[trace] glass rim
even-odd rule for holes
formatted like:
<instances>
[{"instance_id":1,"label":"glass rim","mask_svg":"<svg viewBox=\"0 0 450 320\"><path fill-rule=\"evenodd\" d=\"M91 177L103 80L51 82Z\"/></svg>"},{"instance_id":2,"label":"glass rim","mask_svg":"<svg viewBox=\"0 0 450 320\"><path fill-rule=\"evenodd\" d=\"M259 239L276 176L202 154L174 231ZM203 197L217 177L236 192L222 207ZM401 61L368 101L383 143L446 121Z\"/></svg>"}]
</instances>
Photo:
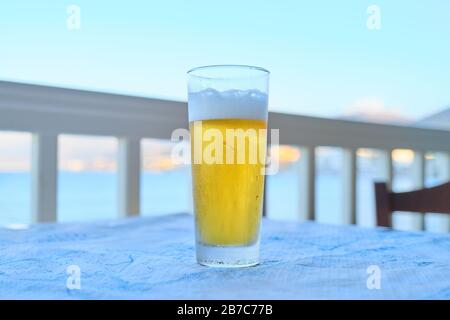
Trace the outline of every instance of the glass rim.
<instances>
[{"instance_id":1,"label":"glass rim","mask_svg":"<svg viewBox=\"0 0 450 320\"><path fill-rule=\"evenodd\" d=\"M213 80L222 80L243 79L248 79L257 78L269 75L271 72L266 69L261 67L248 65L230 64L220 64L216 65L211 65L201 66L190 69L187 73L190 76L197 78ZM231 69L233 68L243 70L249 70L257 73L255 74L250 74L237 76L223 77L218 77L203 75L196 74L197 71L200 71L212 69L221 69L219 68L227 69Z\"/></svg>"}]
</instances>

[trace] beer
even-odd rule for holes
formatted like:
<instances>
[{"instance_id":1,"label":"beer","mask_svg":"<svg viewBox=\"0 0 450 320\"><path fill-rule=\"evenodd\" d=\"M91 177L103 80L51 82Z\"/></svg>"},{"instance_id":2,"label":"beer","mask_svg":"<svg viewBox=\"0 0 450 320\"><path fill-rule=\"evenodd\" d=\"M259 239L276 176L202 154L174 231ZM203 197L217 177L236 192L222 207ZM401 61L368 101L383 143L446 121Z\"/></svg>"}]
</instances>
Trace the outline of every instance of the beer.
<instances>
[{"instance_id":1,"label":"beer","mask_svg":"<svg viewBox=\"0 0 450 320\"><path fill-rule=\"evenodd\" d=\"M208 164L204 163L197 164L193 163L192 168L194 207L197 224L199 241L208 245L247 245L255 242L259 231L260 217L262 209L264 188L264 159L251 164L250 153L255 152L254 145L259 148L258 153L266 153L266 134L256 135L256 141L252 141L251 137L246 136L244 140L236 140L235 144L245 143L243 147L245 159L244 163L238 164L238 156L236 152L229 164L226 160L227 143L222 144L223 163ZM263 120L229 119L216 119L201 121L201 130L194 130L194 127L200 124L193 122L190 127L192 141L202 142L202 154L205 155L205 149L208 145L203 138L203 133L210 129L216 129L226 138L226 130L245 130L252 129L258 132L267 128L267 123ZM194 150L192 150L192 158L194 158ZM190 147L194 148L194 142Z\"/></svg>"},{"instance_id":2,"label":"beer","mask_svg":"<svg viewBox=\"0 0 450 320\"><path fill-rule=\"evenodd\" d=\"M216 266L248 266L258 263L259 251L259 235L264 193L264 177L267 137L267 93L268 71L259 68L236 66L212 66L190 70L188 108L191 143L192 181L196 235L196 249L198 262L205 265ZM249 77L242 76L242 72L249 72Z\"/></svg>"}]
</instances>

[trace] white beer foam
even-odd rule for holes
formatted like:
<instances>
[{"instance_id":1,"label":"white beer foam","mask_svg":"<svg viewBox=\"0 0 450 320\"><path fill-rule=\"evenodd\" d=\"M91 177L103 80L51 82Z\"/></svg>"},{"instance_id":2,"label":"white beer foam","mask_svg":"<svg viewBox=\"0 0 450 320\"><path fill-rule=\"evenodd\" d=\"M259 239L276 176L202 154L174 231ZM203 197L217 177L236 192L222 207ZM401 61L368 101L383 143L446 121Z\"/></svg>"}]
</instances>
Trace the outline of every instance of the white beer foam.
<instances>
[{"instance_id":1,"label":"white beer foam","mask_svg":"<svg viewBox=\"0 0 450 320\"><path fill-rule=\"evenodd\" d=\"M229 90L221 92L213 89L208 89L198 92L190 93L188 98L189 122L201 120L220 119L240 119L267 120L268 96L260 91L256 90Z\"/></svg>"}]
</instances>

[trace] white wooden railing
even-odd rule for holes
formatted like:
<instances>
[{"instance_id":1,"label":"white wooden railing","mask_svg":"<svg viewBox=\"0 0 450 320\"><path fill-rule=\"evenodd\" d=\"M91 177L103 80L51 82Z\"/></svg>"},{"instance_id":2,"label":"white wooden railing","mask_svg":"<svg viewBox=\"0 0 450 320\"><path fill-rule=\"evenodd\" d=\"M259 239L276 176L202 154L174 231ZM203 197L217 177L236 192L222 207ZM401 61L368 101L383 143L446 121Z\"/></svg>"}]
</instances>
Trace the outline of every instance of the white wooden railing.
<instances>
[{"instance_id":1,"label":"white wooden railing","mask_svg":"<svg viewBox=\"0 0 450 320\"><path fill-rule=\"evenodd\" d=\"M57 206L58 134L71 134L111 136L117 137L119 142L118 163L118 212L123 216L139 215L140 209L140 139L147 138L170 139L172 131L177 128L187 128L187 106L185 102L163 100L139 97L0 81L0 130L32 132L32 206L33 222L57 221ZM423 187L425 178L425 151L442 152L447 155L448 173L450 169L450 132L446 131L389 125L373 124L284 114L271 112L269 116L270 127L280 129L280 143L301 146L302 152L299 177L303 191L300 195L298 214L299 219L315 219L315 149L319 146L332 146L344 149L343 173L344 193L343 223L356 223L356 179L357 175L356 152L357 148L372 148L384 151L384 181L392 182L393 170L391 151L399 147L415 150L414 173L417 188Z\"/></svg>"}]
</instances>

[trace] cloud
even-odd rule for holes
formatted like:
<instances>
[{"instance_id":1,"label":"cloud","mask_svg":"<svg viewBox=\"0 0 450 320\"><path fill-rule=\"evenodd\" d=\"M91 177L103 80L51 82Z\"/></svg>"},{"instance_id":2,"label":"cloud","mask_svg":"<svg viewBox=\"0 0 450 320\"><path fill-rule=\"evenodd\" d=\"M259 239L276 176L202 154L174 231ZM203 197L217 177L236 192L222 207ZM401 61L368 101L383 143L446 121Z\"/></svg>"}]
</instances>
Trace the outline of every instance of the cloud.
<instances>
[{"instance_id":1,"label":"cloud","mask_svg":"<svg viewBox=\"0 0 450 320\"><path fill-rule=\"evenodd\" d=\"M404 124L411 123L412 119L406 115L397 108L391 107L386 106L384 102L380 99L376 98L363 98L357 100L350 106L344 111L343 115L338 118L343 119L357 121L361 121L383 123L389 123Z\"/></svg>"}]
</instances>

